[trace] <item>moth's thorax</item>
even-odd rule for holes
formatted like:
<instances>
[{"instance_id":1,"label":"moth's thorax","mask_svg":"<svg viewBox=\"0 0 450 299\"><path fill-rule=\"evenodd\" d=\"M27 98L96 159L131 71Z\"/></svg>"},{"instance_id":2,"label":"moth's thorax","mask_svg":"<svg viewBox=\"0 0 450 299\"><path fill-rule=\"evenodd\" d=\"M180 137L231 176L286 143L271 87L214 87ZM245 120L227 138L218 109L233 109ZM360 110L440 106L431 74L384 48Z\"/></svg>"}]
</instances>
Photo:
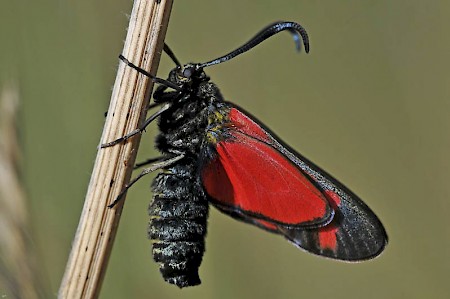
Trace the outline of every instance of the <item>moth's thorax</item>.
<instances>
[{"instance_id":1,"label":"moth's thorax","mask_svg":"<svg viewBox=\"0 0 450 299\"><path fill-rule=\"evenodd\" d=\"M170 103L170 108L162 114L159 120L160 133L157 138L157 147L160 151L165 152L174 149L196 155L200 152L201 145L205 142L214 142L217 138L210 134L210 130L227 121L229 109L229 105L223 101L223 98L217 86L213 83L209 81L209 77L201 70L196 70L192 68L193 64L188 64L183 68L177 67L170 72L168 80L176 84L181 87L181 92L165 92L154 95L156 103L162 99ZM186 78L186 66L191 68L190 76Z\"/></svg>"}]
</instances>

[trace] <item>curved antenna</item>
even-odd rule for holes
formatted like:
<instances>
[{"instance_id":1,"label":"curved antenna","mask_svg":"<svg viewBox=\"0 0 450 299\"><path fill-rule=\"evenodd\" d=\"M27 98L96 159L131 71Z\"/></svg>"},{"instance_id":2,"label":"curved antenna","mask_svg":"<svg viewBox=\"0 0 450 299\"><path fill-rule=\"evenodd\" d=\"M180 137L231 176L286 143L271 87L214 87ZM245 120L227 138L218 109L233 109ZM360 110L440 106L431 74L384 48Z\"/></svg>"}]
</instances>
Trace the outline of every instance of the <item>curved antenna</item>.
<instances>
[{"instance_id":1,"label":"curved antenna","mask_svg":"<svg viewBox=\"0 0 450 299\"><path fill-rule=\"evenodd\" d=\"M301 47L300 38L302 38L306 53L310 52L309 51L309 41L307 33L305 29L300 25L298 23L292 22L279 21L269 25L264 28L245 44L231 52L223 56L207 62L203 63L197 64L197 68L204 68L213 65L219 64L229 60L251 49L265 40L274 35L282 31L287 30L293 35L294 41L296 45L297 50L299 51Z\"/></svg>"}]
</instances>

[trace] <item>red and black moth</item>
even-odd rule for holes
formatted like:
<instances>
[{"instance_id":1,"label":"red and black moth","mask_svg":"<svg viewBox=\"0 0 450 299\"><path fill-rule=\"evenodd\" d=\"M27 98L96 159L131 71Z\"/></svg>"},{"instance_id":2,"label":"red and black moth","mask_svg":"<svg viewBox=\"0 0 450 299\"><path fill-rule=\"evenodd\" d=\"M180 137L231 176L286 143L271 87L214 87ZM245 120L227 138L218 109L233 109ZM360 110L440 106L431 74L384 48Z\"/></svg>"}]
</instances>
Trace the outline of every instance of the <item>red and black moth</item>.
<instances>
[{"instance_id":1,"label":"red and black moth","mask_svg":"<svg viewBox=\"0 0 450 299\"><path fill-rule=\"evenodd\" d=\"M360 261L374 258L382 252L387 243L387 235L383 226L375 214L355 194L324 171L286 145L255 118L236 105L224 100L218 88L203 71L206 67L224 62L249 50L271 36L285 30L292 34L299 50L303 40L305 51L309 51L308 33L296 22L276 22L264 28L244 45L226 55L205 63L190 63L182 66L166 44L164 50L177 65L170 73L167 80L155 77L121 56L121 60L131 67L160 84L153 96L154 102L151 107L159 107L158 111L148 118L142 127L114 141L101 145L107 147L120 143L143 131L148 124L157 119L160 132L156 138L156 147L162 154L161 158L151 159L146 164L152 164L129 184L122 194L143 175L158 169L162 169L152 184L153 200L149 208L150 217L149 236L153 243L153 257L160 265L160 270L165 280L180 287L192 286L200 283L198 271L204 251L209 203L231 217L283 236L299 248L321 256L344 261ZM114 207L121 196L109 206Z\"/></svg>"}]
</instances>

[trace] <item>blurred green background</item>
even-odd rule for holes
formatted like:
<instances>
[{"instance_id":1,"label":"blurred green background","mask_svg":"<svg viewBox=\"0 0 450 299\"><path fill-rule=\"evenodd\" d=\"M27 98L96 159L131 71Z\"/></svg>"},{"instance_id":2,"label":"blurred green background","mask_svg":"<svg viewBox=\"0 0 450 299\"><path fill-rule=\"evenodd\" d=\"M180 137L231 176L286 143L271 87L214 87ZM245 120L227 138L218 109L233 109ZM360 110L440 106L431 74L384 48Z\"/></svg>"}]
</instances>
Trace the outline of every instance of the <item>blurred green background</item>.
<instances>
[{"instance_id":1,"label":"blurred green background","mask_svg":"<svg viewBox=\"0 0 450 299\"><path fill-rule=\"evenodd\" d=\"M389 234L390 242L384 254L376 260L358 264L340 263L303 253L281 238L240 223L212 209L206 252L200 273L202 286L181 290L164 283L151 257L150 242L146 237L151 177L147 177L129 192L100 298L449 298L450 249L450 193L448 188L450 177L450 117L450 34L450 1L301 1L297 0L281 1L175 1L166 40L182 62L202 62L216 57L242 44L264 26L276 20L290 20L300 22L310 33L311 54L297 54L289 34L281 34L248 53L230 62L207 69L208 73L220 87L225 97L250 111L293 147L337 177L368 203L381 219ZM19 84L21 98L20 131L24 151L23 174L30 201L30 231L39 260L41 273L52 295L56 296L80 214L107 108L132 4L128 1L45 0L41 1L3 1L0 13L0 85L13 79ZM152 142L157 129L153 126L145 133L138 160L156 156ZM173 64L163 55L158 74L164 78Z\"/></svg>"}]
</instances>

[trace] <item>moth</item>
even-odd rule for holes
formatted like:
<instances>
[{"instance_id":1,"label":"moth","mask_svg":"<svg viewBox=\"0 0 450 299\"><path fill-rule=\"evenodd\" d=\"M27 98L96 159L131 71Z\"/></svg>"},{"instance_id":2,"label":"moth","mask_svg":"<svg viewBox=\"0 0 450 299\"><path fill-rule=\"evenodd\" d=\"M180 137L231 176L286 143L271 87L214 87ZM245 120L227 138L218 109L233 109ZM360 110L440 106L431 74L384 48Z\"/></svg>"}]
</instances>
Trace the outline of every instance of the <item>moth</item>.
<instances>
[{"instance_id":1,"label":"moth","mask_svg":"<svg viewBox=\"0 0 450 299\"><path fill-rule=\"evenodd\" d=\"M228 54L204 63L181 64L166 44L164 50L176 64L166 80L153 76L121 55L120 59L129 66L159 84L153 95L154 102L151 106L159 109L147 119L143 126L116 140L102 145L106 147L121 143L144 130L152 122L157 120L159 132L156 138L156 148L162 153L161 157L149 160L150 166L128 185L122 194L133 184L145 174L160 169L152 185L153 199L149 207L150 222L148 232L149 237L153 242L153 257L160 265L160 271L166 281L181 288L201 284L198 272L204 251L209 205L238 220L282 236L299 248L314 254L329 258L351 262L371 259L379 255L386 246L388 238L383 225L371 209L356 195L326 172L288 146L256 118L235 104L225 100L216 84L212 82L203 69L227 61L249 50L279 32L289 31L292 35L299 51L303 42L305 52L309 52L309 42L306 30L298 23L282 21L266 26L246 43ZM109 207L113 206L121 199L120 195Z\"/></svg>"}]
</instances>

